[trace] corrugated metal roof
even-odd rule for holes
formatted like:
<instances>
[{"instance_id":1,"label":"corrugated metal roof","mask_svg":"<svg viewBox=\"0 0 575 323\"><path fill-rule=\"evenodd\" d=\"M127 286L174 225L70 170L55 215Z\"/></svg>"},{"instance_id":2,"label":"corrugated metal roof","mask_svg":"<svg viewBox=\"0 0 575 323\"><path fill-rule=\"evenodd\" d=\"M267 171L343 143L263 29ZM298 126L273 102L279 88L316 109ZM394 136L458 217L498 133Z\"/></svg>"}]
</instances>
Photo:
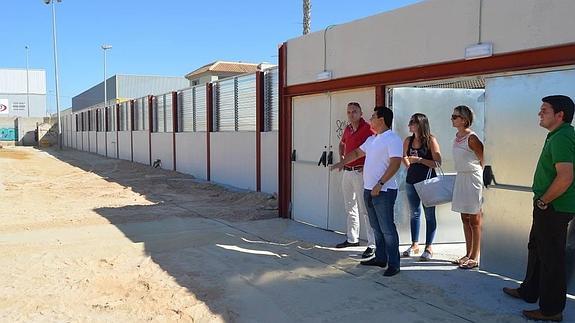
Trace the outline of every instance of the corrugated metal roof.
<instances>
[{"instance_id":1,"label":"corrugated metal roof","mask_svg":"<svg viewBox=\"0 0 575 323\"><path fill-rule=\"evenodd\" d=\"M255 72L258 70L258 64L251 63L233 62L220 61L216 61L209 64L203 66L187 74L186 73L186 78L191 78L189 77L196 76L208 72L238 73L239 74Z\"/></svg>"},{"instance_id":2,"label":"corrugated metal roof","mask_svg":"<svg viewBox=\"0 0 575 323\"><path fill-rule=\"evenodd\" d=\"M0 93L9 94L27 94L27 89L26 83L27 78L26 69L6 69L2 68L0 71ZM46 73L44 70L34 69L29 69L28 77L29 81L29 94L46 94Z\"/></svg>"},{"instance_id":3,"label":"corrugated metal roof","mask_svg":"<svg viewBox=\"0 0 575 323\"><path fill-rule=\"evenodd\" d=\"M148 95L155 95L177 90L189 86L189 81L183 77L130 75L118 74L107 79L107 94L108 100L114 100L122 98L126 99L142 97ZM73 111L78 111L90 107L103 101L104 92L103 90L104 82L100 83L77 95L72 98Z\"/></svg>"}]
</instances>

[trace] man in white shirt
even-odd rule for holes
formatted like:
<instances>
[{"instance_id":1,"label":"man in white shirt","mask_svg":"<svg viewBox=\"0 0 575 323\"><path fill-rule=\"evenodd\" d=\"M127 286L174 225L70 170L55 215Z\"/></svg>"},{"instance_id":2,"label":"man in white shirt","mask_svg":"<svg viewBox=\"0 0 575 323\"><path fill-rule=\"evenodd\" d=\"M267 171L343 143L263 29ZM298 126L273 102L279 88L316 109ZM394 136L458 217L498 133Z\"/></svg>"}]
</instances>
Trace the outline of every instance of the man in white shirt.
<instances>
[{"instance_id":1,"label":"man in white shirt","mask_svg":"<svg viewBox=\"0 0 575 323\"><path fill-rule=\"evenodd\" d=\"M358 148L345 156L343 160L330 168L341 170L345 164L362 157L366 157L363 171L364 191L364 198L370 223L375 235L376 246L375 257L367 261L361 262L361 265L387 267L384 276L393 276L400 273L399 239L394 220L394 206L397 195L398 185L395 176L400 167L403 153L403 144L401 138L391 130L393 115L392 110L386 107L376 107L370 120L371 126L376 133L370 137Z\"/></svg>"}]
</instances>

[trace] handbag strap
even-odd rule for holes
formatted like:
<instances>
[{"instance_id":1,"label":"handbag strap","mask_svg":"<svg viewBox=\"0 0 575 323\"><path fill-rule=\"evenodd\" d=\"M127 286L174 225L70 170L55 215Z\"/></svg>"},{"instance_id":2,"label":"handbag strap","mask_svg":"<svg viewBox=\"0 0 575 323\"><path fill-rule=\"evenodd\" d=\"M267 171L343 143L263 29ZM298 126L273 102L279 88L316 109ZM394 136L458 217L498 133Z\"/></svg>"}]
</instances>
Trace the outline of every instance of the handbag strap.
<instances>
[{"instance_id":1,"label":"handbag strap","mask_svg":"<svg viewBox=\"0 0 575 323\"><path fill-rule=\"evenodd\" d=\"M440 162L434 161L436 166L436 169L440 170L438 172L438 176L444 177L443 176L445 175L440 164L438 163Z\"/></svg>"},{"instance_id":2,"label":"handbag strap","mask_svg":"<svg viewBox=\"0 0 575 323\"><path fill-rule=\"evenodd\" d=\"M430 167L427 174L426 179L427 180L431 178L433 168Z\"/></svg>"},{"instance_id":3,"label":"handbag strap","mask_svg":"<svg viewBox=\"0 0 575 323\"><path fill-rule=\"evenodd\" d=\"M442 169L438 162L434 160L433 162L435 163L435 167L429 167L429 169L427 172L427 177L426 175L425 179L430 179L431 177L432 171L435 169L438 171L436 172L438 177L442 177L446 175L445 174L443 171L443 167Z\"/></svg>"},{"instance_id":4,"label":"handbag strap","mask_svg":"<svg viewBox=\"0 0 575 323\"><path fill-rule=\"evenodd\" d=\"M443 176L445 175L439 163L440 162L434 161L435 165L435 167L430 167L427 174L426 179L430 179L432 174L433 169L437 169L438 171L436 172L438 176L442 177Z\"/></svg>"}]
</instances>

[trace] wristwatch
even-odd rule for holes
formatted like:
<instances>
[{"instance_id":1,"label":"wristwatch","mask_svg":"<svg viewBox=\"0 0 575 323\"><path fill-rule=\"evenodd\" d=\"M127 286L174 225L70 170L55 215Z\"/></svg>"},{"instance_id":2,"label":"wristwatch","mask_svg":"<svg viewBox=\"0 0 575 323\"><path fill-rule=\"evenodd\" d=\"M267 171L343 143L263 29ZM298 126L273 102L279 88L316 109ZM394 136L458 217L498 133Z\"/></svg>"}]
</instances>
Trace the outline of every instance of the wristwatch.
<instances>
[{"instance_id":1,"label":"wristwatch","mask_svg":"<svg viewBox=\"0 0 575 323\"><path fill-rule=\"evenodd\" d=\"M540 199L537 199L535 202L537 207L541 210L546 210L548 208L548 204L544 202Z\"/></svg>"},{"instance_id":2,"label":"wristwatch","mask_svg":"<svg viewBox=\"0 0 575 323\"><path fill-rule=\"evenodd\" d=\"M379 184L383 187L385 183L386 182L379 181Z\"/></svg>"}]
</instances>

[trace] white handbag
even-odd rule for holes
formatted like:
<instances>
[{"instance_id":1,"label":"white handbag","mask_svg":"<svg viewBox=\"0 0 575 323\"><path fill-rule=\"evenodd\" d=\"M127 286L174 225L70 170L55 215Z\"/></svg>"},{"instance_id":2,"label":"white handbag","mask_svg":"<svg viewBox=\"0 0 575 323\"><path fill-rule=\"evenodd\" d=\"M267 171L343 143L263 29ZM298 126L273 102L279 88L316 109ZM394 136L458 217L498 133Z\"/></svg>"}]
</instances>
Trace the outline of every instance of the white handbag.
<instances>
[{"instance_id":1,"label":"white handbag","mask_svg":"<svg viewBox=\"0 0 575 323\"><path fill-rule=\"evenodd\" d=\"M414 184L414 186L424 206L427 207L435 206L448 203L452 201L456 174L445 174L436 162L438 171L437 173L437 177L431 178L432 171L431 167L429 170L425 180Z\"/></svg>"}]
</instances>

